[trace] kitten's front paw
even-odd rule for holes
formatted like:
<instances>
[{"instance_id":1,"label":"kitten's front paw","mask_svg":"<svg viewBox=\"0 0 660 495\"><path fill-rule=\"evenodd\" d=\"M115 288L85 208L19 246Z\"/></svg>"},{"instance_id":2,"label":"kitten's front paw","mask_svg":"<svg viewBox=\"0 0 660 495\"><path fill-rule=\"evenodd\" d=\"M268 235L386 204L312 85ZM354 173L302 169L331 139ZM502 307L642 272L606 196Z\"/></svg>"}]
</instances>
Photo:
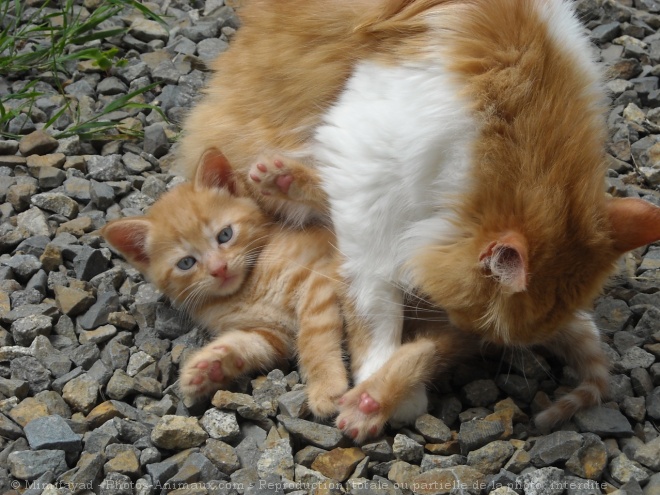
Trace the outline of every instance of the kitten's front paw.
<instances>
[{"instance_id":1,"label":"kitten's front paw","mask_svg":"<svg viewBox=\"0 0 660 495\"><path fill-rule=\"evenodd\" d=\"M270 196L291 197L297 195L297 187L295 186L294 175L286 163L286 160L280 157L271 157L263 156L250 168L249 175L250 179L263 195Z\"/></svg>"},{"instance_id":2,"label":"kitten's front paw","mask_svg":"<svg viewBox=\"0 0 660 495\"><path fill-rule=\"evenodd\" d=\"M330 385L326 383L320 384L308 384L307 389L307 402L310 410L315 417L321 419L329 418L338 412L338 402L340 398L348 389L348 384L345 382Z\"/></svg>"},{"instance_id":3,"label":"kitten's front paw","mask_svg":"<svg viewBox=\"0 0 660 495\"><path fill-rule=\"evenodd\" d=\"M184 365L181 371L179 386L185 397L192 399L209 395L213 392L227 387L232 380L242 373L244 363L236 351L230 347L225 345L208 346L195 353Z\"/></svg>"},{"instance_id":4,"label":"kitten's front paw","mask_svg":"<svg viewBox=\"0 0 660 495\"><path fill-rule=\"evenodd\" d=\"M345 394L339 401L340 413L336 421L339 429L359 444L367 439L375 437L381 433L386 423L388 418L386 413L378 400L373 397L364 384L360 384Z\"/></svg>"}]
</instances>

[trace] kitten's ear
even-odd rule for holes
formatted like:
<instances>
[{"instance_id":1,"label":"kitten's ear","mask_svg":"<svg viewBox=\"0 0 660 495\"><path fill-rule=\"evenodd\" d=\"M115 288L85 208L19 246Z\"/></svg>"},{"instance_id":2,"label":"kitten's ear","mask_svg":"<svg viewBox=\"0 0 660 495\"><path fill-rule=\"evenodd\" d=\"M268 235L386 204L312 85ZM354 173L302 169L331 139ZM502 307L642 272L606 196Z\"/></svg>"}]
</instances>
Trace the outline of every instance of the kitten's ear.
<instances>
[{"instance_id":1,"label":"kitten's ear","mask_svg":"<svg viewBox=\"0 0 660 495\"><path fill-rule=\"evenodd\" d=\"M611 198L607 204L607 211L612 229L612 236L615 248L622 253L651 243L660 240L660 208L644 200L633 198Z\"/></svg>"},{"instance_id":2,"label":"kitten's ear","mask_svg":"<svg viewBox=\"0 0 660 495\"><path fill-rule=\"evenodd\" d=\"M148 220L141 218L127 218L125 219L115 220L105 225L100 232L103 237L130 262L140 268L146 268L150 262L146 249L146 242L151 226Z\"/></svg>"},{"instance_id":3,"label":"kitten's ear","mask_svg":"<svg viewBox=\"0 0 660 495\"><path fill-rule=\"evenodd\" d=\"M521 234L514 232L507 232L494 241L490 242L480 254L479 259L481 266L488 270L492 276L496 278L505 288L514 293L525 291L527 287L528 280L528 252L526 239Z\"/></svg>"},{"instance_id":4,"label":"kitten's ear","mask_svg":"<svg viewBox=\"0 0 660 495\"><path fill-rule=\"evenodd\" d=\"M213 148L206 151L203 156L195 177L195 186L207 188L222 188L226 189L233 195L237 194L238 188L233 169L225 156L217 149Z\"/></svg>"}]
</instances>

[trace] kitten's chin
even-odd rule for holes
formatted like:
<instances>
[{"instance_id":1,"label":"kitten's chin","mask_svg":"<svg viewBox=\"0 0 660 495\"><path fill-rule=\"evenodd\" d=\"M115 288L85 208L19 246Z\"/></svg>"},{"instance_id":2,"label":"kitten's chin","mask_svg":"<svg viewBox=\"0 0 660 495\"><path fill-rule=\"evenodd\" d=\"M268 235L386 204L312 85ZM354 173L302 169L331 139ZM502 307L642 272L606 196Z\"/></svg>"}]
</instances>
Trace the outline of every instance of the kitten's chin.
<instances>
[{"instance_id":1,"label":"kitten's chin","mask_svg":"<svg viewBox=\"0 0 660 495\"><path fill-rule=\"evenodd\" d=\"M216 287L216 291L217 295L222 296L228 296L232 295L237 292L240 288L242 284L244 277L239 274L229 276L222 281L218 281Z\"/></svg>"}]
</instances>

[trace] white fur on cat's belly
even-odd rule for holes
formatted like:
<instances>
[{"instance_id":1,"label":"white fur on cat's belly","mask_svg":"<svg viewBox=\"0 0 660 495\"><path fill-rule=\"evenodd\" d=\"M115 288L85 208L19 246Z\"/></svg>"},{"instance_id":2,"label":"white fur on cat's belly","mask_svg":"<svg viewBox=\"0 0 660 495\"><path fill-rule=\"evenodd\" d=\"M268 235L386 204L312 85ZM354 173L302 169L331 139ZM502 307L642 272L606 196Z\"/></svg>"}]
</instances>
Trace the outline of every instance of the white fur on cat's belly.
<instances>
[{"instance_id":1,"label":"white fur on cat's belly","mask_svg":"<svg viewBox=\"0 0 660 495\"><path fill-rule=\"evenodd\" d=\"M331 206L333 223L337 234L339 248L345 258L343 273L351 281L350 294L354 299L358 313L369 318L373 345L358 374L357 381L362 381L381 367L400 345L403 314L402 289L410 289L410 281L401 266L421 247L430 243L449 243L456 232L449 222L451 201L469 187L470 152L477 127L450 74L442 64L443 54L439 52L432 62L420 62L403 66L386 66L368 61L359 64L338 101L328 112L317 132L314 152Z\"/></svg>"}]
</instances>

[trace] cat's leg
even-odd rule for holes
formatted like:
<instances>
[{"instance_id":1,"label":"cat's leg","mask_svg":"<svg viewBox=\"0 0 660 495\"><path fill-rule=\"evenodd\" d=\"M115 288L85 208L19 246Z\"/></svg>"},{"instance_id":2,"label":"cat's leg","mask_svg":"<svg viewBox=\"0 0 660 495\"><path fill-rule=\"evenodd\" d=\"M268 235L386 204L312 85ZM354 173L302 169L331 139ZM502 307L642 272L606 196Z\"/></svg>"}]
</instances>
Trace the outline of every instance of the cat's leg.
<instances>
[{"instance_id":1,"label":"cat's leg","mask_svg":"<svg viewBox=\"0 0 660 495\"><path fill-rule=\"evenodd\" d=\"M327 197L320 184L320 178L318 172L312 167L296 160L276 155L263 155L255 162L249 170L248 177L255 188L260 194L284 200L302 203L313 207L324 214L328 211Z\"/></svg>"},{"instance_id":2,"label":"cat's leg","mask_svg":"<svg viewBox=\"0 0 660 495\"><path fill-rule=\"evenodd\" d=\"M337 400L348 390L348 377L343 358L342 345L344 335L343 328L343 319L334 279L322 273L313 273L301 289L302 295L296 305L300 328L297 345L301 371L306 383L309 409L317 417L322 418L337 414Z\"/></svg>"},{"instance_id":3,"label":"cat's leg","mask_svg":"<svg viewBox=\"0 0 660 495\"><path fill-rule=\"evenodd\" d=\"M439 328L433 324L433 329L426 332L418 332L413 341L403 344L379 371L347 393L342 399L340 414L337 419L337 425L347 435L359 442L379 434L386 423L411 422L427 410L419 411L409 403L419 399L417 390L425 391L425 385L437 374L441 372L463 356L468 347L465 343L465 336L452 328ZM426 406L426 394L422 398Z\"/></svg>"},{"instance_id":4,"label":"cat's leg","mask_svg":"<svg viewBox=\"0 0 660 495\"><path fill-rule=\"evenodd\" d=\"M208 395L220 389L226 388L234 379L241 375L264 369L272 368L277 364L291 357L292 344L284 332L265 329L231 330L218 337L201 349L195 352L184 364L181 370L179 385L180 389L186 398L192 399Z\"/></svg>"},{"instance_id":5,"label":"cat's leg","mask_svg":"<svg viewBox=\"0 0 660 495\"><path fill-rule=\"evenodd\" d=\"M601 346L600 333L591 316L585 313L577 313L574 319L549 342L545 344L548 348L564 359L579 375L581 382L577 388L561 398L535 418L535 422L539 427L548 428L568 419L580 410L600 403L602 397L607 393L609 381L609 369L606 357Z\"/></svg>"}]
</instances>

